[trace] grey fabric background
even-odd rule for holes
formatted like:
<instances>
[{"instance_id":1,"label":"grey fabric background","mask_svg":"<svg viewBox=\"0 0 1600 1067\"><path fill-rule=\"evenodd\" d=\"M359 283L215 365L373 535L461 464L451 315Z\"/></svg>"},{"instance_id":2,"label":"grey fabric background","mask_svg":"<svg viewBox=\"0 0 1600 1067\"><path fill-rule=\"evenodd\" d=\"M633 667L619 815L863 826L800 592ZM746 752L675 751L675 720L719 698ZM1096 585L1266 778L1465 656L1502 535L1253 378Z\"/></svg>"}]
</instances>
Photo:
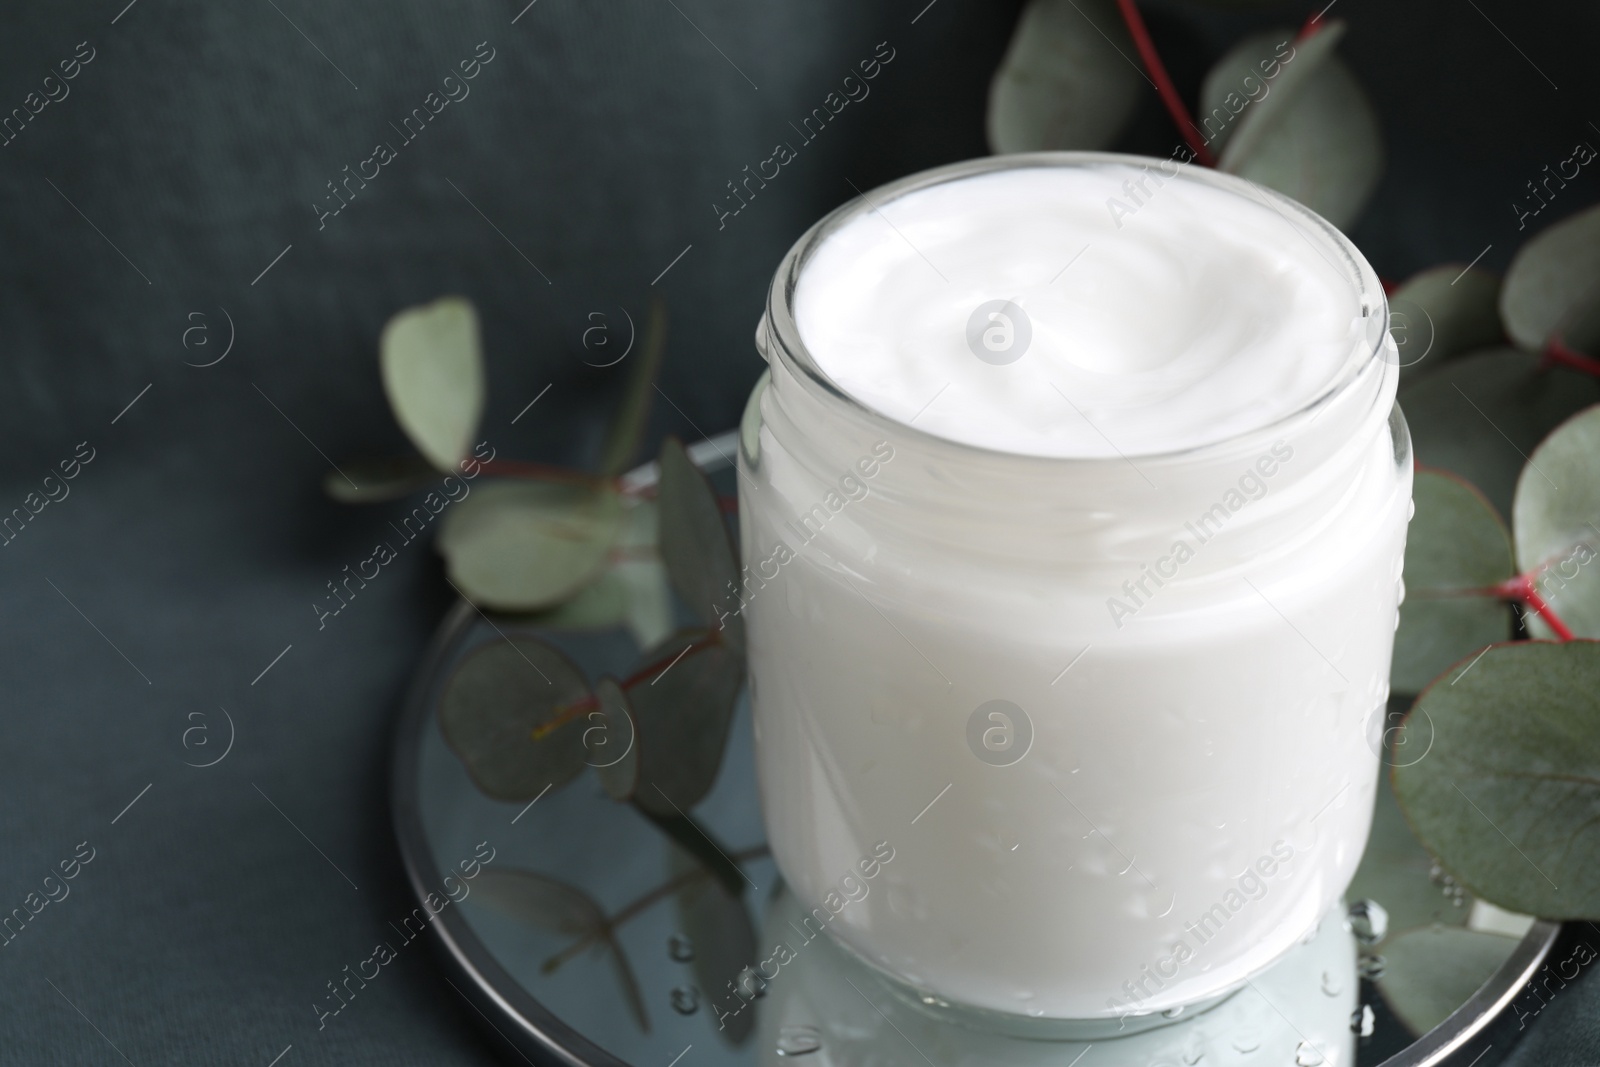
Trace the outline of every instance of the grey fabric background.
<instances>
[{"instance_id":1,"label":"grey fabric background","mask_svg":"<svg viewBox=\"0 0 1600 1067\"><path fill-rule=\"evenodd\" d=\"M430 548L417 543L320 632L311 605L344 567L366 556L400 506L342 509L317 490L330 459L403 449L380 393L374 346L383 321L400 307L456 291L478 302L491 364L491 404L482 431L505 455L578 463L592 457L621 373L585 367L580 339L591 312L642 311L654 278L689 247L658 285L673 318L655 434L729 428L760 365L750 340L771 268L805 226L852 192L927 166L982 153L983 97L1017 4L951 0L895 2L675 0L311 4L304 0L101 1L8 9L0 26L0 112L10 111L85 40L95 56L0 156L0 513L10 511L84 441L95 458L0 554L0 913L19 906L85 840L95 859L0 952L0 1063L232 1063L333 1064L489 1063L506 1054L415 948L320 1033L310 1004L408 908L385 805L390 723L414 659L449 598ZM1510 200L1593 129L1595 10L1551 3L1342 2L1353 28L1342 50L1371 89L1387 125L1392 167L1355 237L1387 277L1451 258L1504 266L1519 240ZM882 41L896 54L871 87L724 229L711 205ZM314 204L431 92L483 41L495 54L469 87L321 230ZM1600 992L1591 977L1551 1005L1519 1062L1572 1065L1600 1060ZM1219 48L1263 16L1198 17L1190 6L1152 7L1180 80L1193 85ZM1165 153L1175 141L1152 100L1123 147ZM1540 225L1596 199L1586 175L1538 220ZM237 732L227 759L202 770L227 736L224 708ZM1267 21L1297 25L1308 11L1284 4Z\"/></svg>"}]
</instances>

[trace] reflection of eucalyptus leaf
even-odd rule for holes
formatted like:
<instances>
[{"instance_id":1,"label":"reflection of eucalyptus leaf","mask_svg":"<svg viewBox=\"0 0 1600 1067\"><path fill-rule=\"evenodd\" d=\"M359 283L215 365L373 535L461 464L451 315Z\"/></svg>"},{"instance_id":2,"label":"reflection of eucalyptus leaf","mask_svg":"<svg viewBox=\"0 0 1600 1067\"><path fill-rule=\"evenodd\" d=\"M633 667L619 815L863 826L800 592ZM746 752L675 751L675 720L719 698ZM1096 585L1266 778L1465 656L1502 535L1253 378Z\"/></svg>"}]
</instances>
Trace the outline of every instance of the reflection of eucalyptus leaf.
<instances>
[{"instance_id":1,"label":"reflection of eucalyptus leaf","mask_svg":"<svg viewBox=\"0 0 1600 1067\"><path fill-rule=\"evenodd\" d=\"M673 631L671 594L665 570L656 547L657 509L653 500L625 500L620 527L610 553L610 560L601 574L570 599L549 610L518 620L528 625L553 629L595 630L627 624L640 648L652 647Z\"/></svg>"},{"instance_id":2,"label":"reflection of eucalyptus leaf","mask_svg":"<svg viewBox=\"0 0 1600 1067\"><path fill-rule=\"evenodd\" d=\"M1465 1003L1509 957L1519 942L1514 938L1455 927L1425 927L1405 931L1389 938L1384 945L1385 972L1377 984L1386 1002L1415 1038L1432 1029Z\"/></svg>"},{"instance_id":3,"label":"reflection of eucalyptus leaf","mask_svg":"<svg viewBox=\"0 0 1600 1067\"><path fill-rule=\"evenodd\" d=\"M623 473L630 465L639 448L649 417L653 389L664 353L666 324L665 303L658 297L651 301L639 350L630 366L626 385L621 402L609 428L602 454L600 473L606 477L614 477Z\"/></svg>"},{"instance_id":4,"label":"reflection of eucalyptus leaf","mask_svg":"<svg viewBox=\"0 0 1600 1067\"><path fill-rule=\"evenodd\" d=\"M1600 382L1591 376L1560 367L1541 368L1537 357L1509 347L1476 352L1439 365L1403 386L1398 397L1412 433L1417 459L1421 464L1454 472L1476 485L1502 515L1511 513L1513 492L1526 455L1555 427L1576 411L1600 401Z\"/></svg>"},{"instance_id":5,"label":"reflection of eucalyptus leaf","mask_svg":"<svg viewBox=\"0 0 1600 1067\"><path fill-rule=\"evenodd\" d=\"M552 720L565 707L590 695L589 687L578 668L562 653L534 637L519 636L486 644L466 656L451 675L440 698L438 714L443 735L478 787L489 796L506 801L532 800L548 787L562 785L584 771L586 756L582 738L585 720L579 718L558 727L537 741L532 738L534 729Z\"/></svg>"},{"instance_id":6,"label":"reflection of eucalyptus leaf","mask_svg":"<svg viewBox=\"0 0 1600 1067\"><path fill-rule=\"evenodd\" d=\"M1342 32L1342 23L1323 23L1310 36L1298 40L1291 29L1252 34L1228 53L1205 79L1197 122L1209 137L1221 126L1219 169L1285 193L1343 229L1358 216L1375 187L1383 166L1383 148L1376 115L1356 79L1332 50ZM1281 62L1270 81L1263 77L1262 63ZM1295 49L1279 62L1279 48ZM1258 86L1254 102L1248 99L1252 86Z\"/></svg>"},{"instance_id":7,"label":"reflection of eucalyptus leaf","mask_svg":"<svg viewBox=\"0 0 1600 1067\"><path fill-rule=\"evenodd\" d=\"M1387 776L1380 776L1371 829L1360 865L1345 895L1350 902L1365 899L1378 901L1388 914L1391 938L1404 929L1436 923L1459 926L1465 923L1470 913L1465 901L1457 905L1429 878L1434 861L1410 829L1394 798ZM1413 740L1425 746L1431 742L1422 727L1416 737L1407 737L1407 746L1392 757L1396 762L1407 762L1421 752L1405 754ZM1374 948L1382 953L1385 942L1381 941Z\"/></svg>"},{"instance_id":8,"label":"reflection of eucalyptus leaf","mask_svg":"<svg viewBox=\"0 0 1600 1067\"><path fill-rule=\"evenodd\" d=\"M1579 347L1599 340L1593 327L1600 324L1592 313L1600 298L1600 205L1581 212L1541 231L1520 248L1507 272L1501 295L1501 312L1513 343L1532 351L1541 350L1552 335L1561 335L1569 343ZM1573 329L1581 323L1585 329Z\"/></svg>"},{"instance_id":9,"label":"reflection of eucalyptus leaf","mask_svg":"<svg viewBox=\"0 0 1600 1067\"><path fill-rule=\"evenodd\" d=\"M485 400L484 368L480 349L477 315L471 303L462 297L444 297L432 303L400 312L387 322L380 337L380 363L385 391L398 423L415 446L438 469L451 472L466 453L477 428Z\"/></svg>"},{"instance_id":10,"label":"reflection of eucalyptus leaf","mask_svg":"<svg viewBox=\"0 0 1600 1067\"><path fill-rule=\"evenodd\" d=\"M623 802L633 799L637 786L639 773L639 749L636 728L627 696L614 678L604 677L594 686L599 708L589 713L585 731L585 747L603 789L612 800Z\"/></svg>"},{"instance_id":11,"label":"reflection of eucalyptus leaf","mask_svg":"<svg viewBox=\"0 0 1600 1067\"><path fill-rule=\"evenodd\" d=\"M1504 338L1498 307L1501 280L1493 274L1474 268L1463 270L1460 265L1448 264L1425 270L1411 277L1390 296L1391 330L1396 336L1403 381L1458 354L1498 344Z\"/></svg>"},{"instance_id":12,"label":"reflection of eucalyptus leaf","mask_svg":"<svg viewBox=\"0 0 1600 1067\"><path fill-rule=\"evenodd\" d=\"M1493 587L1513 576L1510 535L1489 502L1469 484L1450 474L1423 470L1416 473L1413 492L1415 510L1407 535L1404 570L1406 594L1396 635L1391 683L1396 692L1417 693L1454 662L1511 637L1511 612L1506 600L1470 592Z\"/></svg>"},{"instance_id":13,"label":"reflection of eucalyptus leaf","mask_svg":"<svg viewBox=\"0 0 1600 1067\"><path fill-rule=\"evenodd\" d=\"M1600 920L1600 836L1594 832L1600 813L1600 643L1579 641L1563 643L1519 642L1490 649L1470 670L1450 680L1441 679L1423 693L1411 714L1426 713L1434 744L1425 758L1393 770L1395 794L1422 843L1474 894L1510 911L1556 919Z\"/></svg>"},{"instance_id":14,"label":"reflection of eucalyptus leaf","mask_svg":"<svg viewBox=\"0 0 1600 1067\"><path fill-rule=\"evenodd\" d=\"M436 483L439 478L438 469L420 456L406 456L385 459L345 460L337 471L331 471L323 478L323 489L327 496L341 503L381 503L401 498Z\"/></svg>"},{"instance_id":15,"label":"reflection of eucalyptus leaf","mask_svg":"<svg viewBox=\"0 0 1600 1067\"><path fill-rule=\"evenodd\" d=\"M737 585L739 576L734 549L715 494L705 475L692 463L678 439L668 438L663 444L660 457L659 510L659 548L673 587L697 619L709 627L722 626L721 615L737 611L739 604ZM727 614L723 636L733 648L743 650L743 620L739 614Z\"/></svg>"},{"instance_id":16,"label":"reflection of eucalyptus leaf","mask_svg":"<svg viewBox=\"0 0 1600 1067\"><path fill-rule=\"evenodd\" d=\"M721 1015L719 1034L734 1047L744 1044L754 1029L756 1005L744 1003L728 983L737 984L741 971L756 963L756 936L752 919L741 896L729 892L718 880L701 878L687 881L676 895L678 917L694 948L693 971L714 1024ZM670 848L670 870L676 878L701 868L696 859L676 848Z\"/></svg>"},{"instance_id":17,"label":"reflection of eucalyptus leaf","mask_svg":"<svg viewBox=\"0 0 1600 1067\"><path fill-rule=\"evenodd\" d=\"M1600 407L1592 407L1567 420L1534 451L1517 484L1513 513L1518 566L1562 622L1578 637L1600 638L1600 541L1600 472L1595 465L1600 454ZM1530 633L1537 638L1556 636L1535 612L1525 615Z\"/></svg>"},{"instance_id":18,"label":"reflection of eucalyptus leaf","mask_svg":"<svg viewBox=\"0 0 1600 1067\"><path fill-rule=\"evenodd\" d=\"M450 578L464 595L479 605L505 611L529 611L549 607L570 598L601 573L618 532L623 510L618 494L607 488L531 481L494 483L480 487L446 514L436 545L445 557Z\"/></svg>"},{"instance_id":19,"label":"reflection of eucalyptus leaf","mask_svg":"<svg viewBox=\"0 0 1600 1067\"><path fill-rule=\"evenodd\" d=\"M720 767L745 666L741 654L702 629L681 629L652 653L656 661L669 664L662 671L629 687L628 695L637 728L640 768L636 804L659 815L684 814L710 790Z\"/></svg>"},{"instance_id":20,"label":"reflection of eucalyptus leaf","mask_svg":"<svg viewBox=\"0 0 1600 1067\"><path fill-rule=\"evenodd\" d=\"M990 84L986 124L989 144L996 154L1048 150L1093 150L1108 147L1133 113L1144 79L1131 62L1135 48L1113 0L1030 0L1022 12L1004 57Z\"/></svg>"},{"instance_id":21,"label":"reflection of eucalyptus leaf","mask_svg":"<svg viewBox=\"0 0 1600 1067\"><path fill-rule=\"evenodd\" d=\"M554 878L528 870L485 868L478 875L477 894L482 902L512 918L544 930L576 938L604 949L610 958L630 1009L642 1031L649 1033L650 1027L642 996L630 964L621 946L616 940L602 908L583 890Z\"/></svg>"},{"instance_id":22,"label":"reflection of eucalyptus leaf","mask_svg":"<svg viewBox=\"0 0 1600 1067\"><path fill-rule=\"evenodd\" d=\"M760 458L760 431L762 420L760 404L770 382L770 370L763 372L754 385L741 416L739 428L741 448L753 463L758 463Z\"/></svg>"}]
</instances>

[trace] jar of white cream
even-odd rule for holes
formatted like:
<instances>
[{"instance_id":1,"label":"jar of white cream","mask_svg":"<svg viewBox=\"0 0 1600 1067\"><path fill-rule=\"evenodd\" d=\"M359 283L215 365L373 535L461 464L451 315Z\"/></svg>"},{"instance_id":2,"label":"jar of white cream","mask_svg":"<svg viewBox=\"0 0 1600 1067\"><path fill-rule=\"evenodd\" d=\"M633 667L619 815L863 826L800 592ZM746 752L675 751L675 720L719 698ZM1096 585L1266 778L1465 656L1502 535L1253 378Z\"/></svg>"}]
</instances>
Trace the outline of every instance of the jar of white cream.
<instances>
[{"instance_id":1,"label":"jar of white cream","mask_svg":"<svg viewBox=\"0 0 1600 1067\"><path fill-rule=\"evenodd\" d=\"M1168 1017L1231 992L1310 934L1346 888L1364 848L1373 803L1412 477L1409 436L1395 401L1397 371L1383 291L1370 265L1340 232L1291 200L1234 177L1138 156L1056 153L984 159L929 171L857 197L809 230L779 265L757 341L771 368L753 393L740 440L743 584L761 800L772 851L808 920L930 1005L1024 1026L1031 1019L1123 1025L1129 1017Z\"/></svg>"}]
</instances>

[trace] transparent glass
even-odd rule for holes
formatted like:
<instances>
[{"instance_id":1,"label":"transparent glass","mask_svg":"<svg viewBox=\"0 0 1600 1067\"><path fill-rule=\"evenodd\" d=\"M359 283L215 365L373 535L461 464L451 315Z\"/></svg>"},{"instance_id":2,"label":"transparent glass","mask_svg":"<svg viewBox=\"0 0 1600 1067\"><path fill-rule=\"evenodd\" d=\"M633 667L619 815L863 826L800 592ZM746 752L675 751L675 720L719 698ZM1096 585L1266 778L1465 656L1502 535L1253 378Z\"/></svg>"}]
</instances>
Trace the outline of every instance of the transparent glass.
<instances>
[{"instance_id":1,"label":"transparent glass","mask_svg":"<svg viewBox=\"0 0 1600 1067\"><path fill-rule=\"evenodd\" d=\"M801 342L791 306L797 281L817 244L867 206L858 200L817 223L780 264L756 339L771 368L752 394L741 434L742 610L747 620L759 790L773 855L804 917L932 1007L976 1014L1001 1025L1046 1019L1120 1027L1216 1000L1266 968L1314 931L1348 885L1364 847L1373 804L1411 485L1410 439L1394 399L1396 370L1382 289L1368 264L1341 234L1298 204L1230 177L1189 168L1179 176L1272 203L1344 268L1365 318L1363 342L1320 397L1276 424L1196 449L1127 459L1055 459L996 452L929 435L863 407L821 373ZM998 168L1157 161L1095 154L1055 153L978 160L918 175L867 195L877 206L913 190Z\"/></svg>"}]
</instances>

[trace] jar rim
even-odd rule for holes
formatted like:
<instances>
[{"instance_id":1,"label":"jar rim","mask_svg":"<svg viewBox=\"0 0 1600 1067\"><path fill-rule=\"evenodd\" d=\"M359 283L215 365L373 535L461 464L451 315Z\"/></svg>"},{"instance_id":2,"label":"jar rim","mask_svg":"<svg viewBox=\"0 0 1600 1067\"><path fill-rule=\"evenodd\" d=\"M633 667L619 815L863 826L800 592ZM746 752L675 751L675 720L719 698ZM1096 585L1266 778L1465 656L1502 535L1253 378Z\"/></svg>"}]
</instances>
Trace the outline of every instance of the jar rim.
<instances>
[{"instance_id":1,"label":"jar rim","mask_svg":"<svg viewBox=\"0 0 1600 1067\"><path fill-rule=\"evenodd\" d=\"M758 332L758 346L770 363L773 348L793 376L828 395L879 430L905 435L926 446L1060 468L1125 462L1128 456L1092 457L1038 455L962 441L913 426L873 408L842 387L820 368L801 337L793 306L802 272L825 241L852 221L890 201L932 187L1000 171L1058 167L1125 166L1159 166L1176 160L1141 155L1106 152L1049 151L980 157L924 170L860 193L824 216L800 237L781 260L769 288L766 312ZM1133 453L1142 461L1195 460L1231 449L1241 441L1281 434L1284 428L1315 415L1356 384L1379 359L1388 335L1388 299L1373 268L1350 239L1325 219L1293 199L1247 179L1178 161L1180 168L1175 178L1204 184L1266 204L1297 229L1296 218L1313 228L1313 236L1341 257L1366 321L1368 347L1364 354L1346 360L1339 373L1304 405L1269 422L1215 441L1168 450Z\"/></svg>"}]
</instances>

